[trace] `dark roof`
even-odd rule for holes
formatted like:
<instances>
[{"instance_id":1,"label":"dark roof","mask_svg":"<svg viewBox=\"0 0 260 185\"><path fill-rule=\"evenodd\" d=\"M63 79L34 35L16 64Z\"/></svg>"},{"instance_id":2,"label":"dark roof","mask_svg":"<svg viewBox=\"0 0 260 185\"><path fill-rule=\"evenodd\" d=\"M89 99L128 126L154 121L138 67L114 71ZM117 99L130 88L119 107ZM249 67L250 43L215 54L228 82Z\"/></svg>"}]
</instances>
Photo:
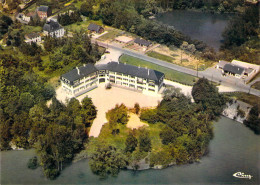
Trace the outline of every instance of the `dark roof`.
<instances>
[{"instance_id":1,"label":"dark roof","mask_svg":"<svg viewBox=\"0 0 260 185\"><path fill-rule=\"evenodd\" d=\"M126 74L133 76L136 76L142 78L158 81L164 74L158 71L135 66L132 65L115 62L111 62L106 65L96 66L99 69L107 69L107 70L121 73Z\"/></svg>"},{"instance_id":2,"label":"dark roof","mask_svg":"<svg viewBox=\"0 0 260 185\"><path fill-rule=\"evenodd\" d=\"M98 32L102 27L98 25L91 23L90 23L88 27L88 30Z\"/></svg>"},{"instance_id":3,"label":"dark roof","mask_svg":"<svg viewBox=\"0 0 260 185\"><path fill-rule=\"evenodd\" d=\"M38 9L38 11L47 12L49 8L48 6L40 6Z\"/></svg>"},{"instance_id":4,"label":"dark roof","mask_svg":"<svg viewBox=\"0 0 260 185\"><path fill-rule=\"evenodd\" d=\"M31 38L39 37L41 35L39 33L31 32L33 33L26 34L25 37L26 38L33 39Z\"/></svg>"},{"instance_id":5,"label":"dark roof","mask_svg":"<svg viewBox=\"0 0 260 185\"><path fill-rule=\"evenodd\" d=\"M151 45L151 42L148 41L143 39L137 38L134 40L135 43L146 46L147 47Z\"/></svg>"},{"instance_id":6,"label":"dark roof","mask_svg":"<svg viewBox=\"0 0 260 185\"><path fill-rule=\"evenodd\" d=\"M224 65L223 71L224 70L226 72L230 72L234 74L238 74L241 75L245 70L245 68L232 64L228 64Z\"/></svg>"},{"instance_id":7,"label":"dark roof","mask_svg":"<svg viewBox=\"0 0 260 185\"><path fill-rule=\"evenodd\" d=\"M63 77L70 81L71 85L73 81L80 79L92 73L97 71L96 67L92 64L87 64L87 65L76 68L62 75L62 77Z\"/></svg>"},{"instance_id":8,"label":"dark roof","mask_svg":"<svg viewBox=\"0 0 260 185\"><path fill-rule=\"evenodd\" d=\"M117 72L129 75L152 80L158 82L160 78L164 76L164 74L158 71L144 68L130 65L116 62L109 62L111 63L101 65L97 65L95 66L92 64L88 64L84 66L79 67L68 72L69 73L64 74L61 76L70 81L70 84L73 84L73 81L80 79L90 74L99 70L108 70L110 71Z\"/></svg>"},{"instance_id":9,"label":"dark roof","mask_svg":"<svg viewBox=\"0 0 260 185\"><path fill-rule=\"evenodd\" d=\"M62 27L59 23L52 20L50 20L50 22L45 23L44 28L43 26L43 30L49 32L53 32L62 28Z\"/></svg>"}]
</instances>

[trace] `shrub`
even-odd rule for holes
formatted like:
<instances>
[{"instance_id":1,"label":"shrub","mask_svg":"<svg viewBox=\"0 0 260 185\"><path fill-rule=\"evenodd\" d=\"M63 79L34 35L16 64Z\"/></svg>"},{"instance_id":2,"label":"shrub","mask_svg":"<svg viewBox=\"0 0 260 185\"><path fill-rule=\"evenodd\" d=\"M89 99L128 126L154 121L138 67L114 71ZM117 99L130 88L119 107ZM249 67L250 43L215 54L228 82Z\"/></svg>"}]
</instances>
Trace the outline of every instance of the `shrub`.
<instances>
[{"instance_id":1,"label":"shrub","mask_svg":"<svg viewBox=\"0 0 260 185\"><path fill-rule=\"evenodd\" d=\"M29 159L28 164L27 162L27 167L30 169L36 169L38 166L38 160L36 156L32 157L34 158Z\"/></svg>"}]
</instances>

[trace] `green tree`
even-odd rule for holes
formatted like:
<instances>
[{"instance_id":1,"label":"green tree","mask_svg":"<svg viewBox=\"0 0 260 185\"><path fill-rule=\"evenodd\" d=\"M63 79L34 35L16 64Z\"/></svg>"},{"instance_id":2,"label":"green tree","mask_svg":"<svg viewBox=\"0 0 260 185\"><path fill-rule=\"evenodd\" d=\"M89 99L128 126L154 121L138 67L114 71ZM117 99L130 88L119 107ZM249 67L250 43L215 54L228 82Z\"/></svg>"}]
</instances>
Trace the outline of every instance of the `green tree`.
<instances>
[{"instance_id":1,"label":"green tree","mask_svg":"<svg viewBox=\"0 0 260 185\"><path fill-rule=\"evenodd\" d=\"M125 144L126 148L125 146L125 152L129 152L132 153L134 151L138 144L138 141L135 137L132 132L130 132L126 139Z\"/></svg>"},{"instance_id":2,"label":"green tree","mask_svg":"<svg viewBox=\"0 0 260 185\"><path fill-rule=\"evenodd\" d=\"M147 152L151 151L152 146L151 143L151 139L149 133L146 129L141 129L140 132L139 139L138 137L139 145L139 151L141 152L145 151L143 152Z\"/></svg>"},{"instance_id":3,"label":"green tree","mask_svg":"<svg viewBox=\"0 0 260 185\"><path fill-rule=\"evenodd\" d=\"M119 123L123 124L127 124L128 120L127 109L125 105L123 104L122 103L119 107L118 103L115 108L108 111L106 115L107 119L109 123L112 128L116 126Z\"/></svg>"},{"instance_id":4,"label":"green tree","mask_svg":"<svg viewBox=\"0 0 260 185\"><path fill-rule=\"evenodd\" d=\"M258 106L256 105L252 107L249 113L248 117L244 122L245 125L255 132L255 134L260 134L260 122L259 113Z\"/></svg>"},{"instance_id":5,"label":"green tree","mask_svg":"<svg viewBox=\"0 0 260 185\"><path fill-rule=\"evenodd\" d=\"M127 161L124 155L114 147L112 146L105 146L101 147L97 147L96 149L90 157L90 165L92 172L102 177L105 177L110 174L113 176L116 176L120 171L120 169L122 169L126 167L127 163Z\"/></svg>"}]
</instances>

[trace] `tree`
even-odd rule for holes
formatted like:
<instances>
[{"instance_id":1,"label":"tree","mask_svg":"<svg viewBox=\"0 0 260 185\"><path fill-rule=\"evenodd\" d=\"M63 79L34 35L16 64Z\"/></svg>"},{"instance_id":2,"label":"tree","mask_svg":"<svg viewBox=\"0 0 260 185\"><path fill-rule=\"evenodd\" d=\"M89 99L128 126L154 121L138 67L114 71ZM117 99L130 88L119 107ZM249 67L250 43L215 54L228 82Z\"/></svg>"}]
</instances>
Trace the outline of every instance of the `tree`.
<instances>
[{"instance_id":1,"label":"tree","mask_svg":"<svg viewBox=\"0 0 260 185\"><path fill-rule=\"evenodd\" d=\"M139 114L140 109L140 105L137 103L135 103L134 107L136 115L137 114Z\"/></svg>"},{"instance_id":2,"label":"tree","mask_svg":"<svg viewBox=\"0 0 260 185\"><path fill-rule=\"evenodd\" d=\"M82 102L82 108L80 112L83 120L83 122L86 126L90 126L95 118L96 118L97 112L96 108L93 103L91 98L86 97L82 100L81 104Z\"/></svg>"},{"instance_id":3,"label":"tree","mask_svg":"<svg viewBox=\"0 0 260 185\"><path fill-rule=\"evenodd\" d=\"M127 109L125 105L123 104L122 103L119 107L118 103L115 108L108 111L106 115L108 122L109 120L110 127L114 127L119 123L123 124L127 124L128 120Z\"/></svg>"},{"instance_id":4,"label":"tree","mask_svg":"<svg viewBox=\"0 0 260 185\"><path fill-rule=\"evenodd\" d=\"M138 141L134 136L132 132L130 132L126 139L125 143L126 147L125 148L125 152L129 152L132 153L134 151L138 144Z\"/></svg>"},{"instance_id":5,"label":"tree","mask_svg":"<svg viewBox=\"0 0 260 185\"><path fill-rule=\"evenodd\" d=\"M139 143L139 151L141 152L145 151L143 152L147 152L151 151L152 146L151 144L151 140L149 134L149 132L147 130L143 129L141 129L140 132L139 139L138 137Z\"/></svg>"},{"instance_id":6,"label":"tree","mask_svg":"<svg viewBox=\"0 0 260 185\"><path fill-rule=\"evenodd\" d=\"M260 122L259 113L258 106L256 105L252 107L249 113L248 117L244 122L245 125L255 132L255 134L260 134Z\"/></svg>"},{"instance_id":7,"label":"tree","mask_svg":"<svg viewBox=\"0 0 260 185\"><path fill-rule=\"evenodd\" d=\"M96 149L90 157L90 165L92 172L102 177L105 177L110 174L113 176L116 176L120 171L120 169L125 168L127 164L127 161L124 155L114 147L112 146L103 146L101 147L97 147Z\"/></svg>"},{"instance_id":8,"label":"tree","mask_svg":"<svg viewBox=\"0 0 260 185\"><path fill-rule=\"evenodd\" d=\"M201 78L195 83L192 89L192 95L194 100L197 104L201 104L202 106L203 111L208 112L210 116L210 119L214 119L215 117L220 115L224 108L227 100L224 97L224 96L218 93L218 89L213 85L209 83L209 81L205 78Z\"/></svg>"},{"instance_id":9,"label":"tree","mask_svg":"<svg viewBox=\"0 0 260 185\"><path fill-rule=\"evenodd\" d=\"M88 4L86 3L82 3L81 7L80 8L80 13L85 16L89 17L93 15L93 4L89 2Z\"/></svg>"}]
</instances>

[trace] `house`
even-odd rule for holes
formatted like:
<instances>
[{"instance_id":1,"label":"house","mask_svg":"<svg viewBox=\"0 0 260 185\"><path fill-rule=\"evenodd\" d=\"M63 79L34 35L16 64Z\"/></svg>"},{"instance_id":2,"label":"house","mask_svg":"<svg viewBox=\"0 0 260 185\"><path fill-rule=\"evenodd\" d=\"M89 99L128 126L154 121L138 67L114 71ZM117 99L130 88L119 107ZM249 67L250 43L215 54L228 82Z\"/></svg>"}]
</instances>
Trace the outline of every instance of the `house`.
<instances>
[{"instance_id":1,"label":"house","mask_svg":"<svg viewBox=\"0 0 260 185\"><path fill-rule=\"evenodd\" d=\"M104 28L98 25L91 23L90 23L88 27L88 29L91 33L92 32L100 34L103 32L104 32Z\"/></svg>"},{"instance_id":2,"label":"house","mask_svg":"<svg viewBox=\"0 0 260 185\"><path fill-rule=\"evenodd\" d=\"M244 76L245 68L244 68L240 66L229 63L227 64L225 64L222 71L225 75L226 74L232 75L238 78L240 78Z\"/></svg>"},{"instance_id":3,"label":"house","mask_svg":"<svg viewBox=\"0 0 260 185\"><path fill-rule=\"evenodd\" d=\"M232 62L232 64L240 66L245 68L246 70L245 69L245 74L246 76L250 76L254 74L257 74L259 72L260 68L260 66L258 65L249 63L236 60L232 60L231 64Z\"/></svg>"},{"instance_id":4,"label":"house","mask_svg":"<svg viewBox=\"0 0 260 185\"><path fill-rule=\"evenodd\" d=\"M30 12L26 14L24 14L20 13L18 16L19 18L28 23L30 22L30 20L36 16L36 13L34 12Z\"/></svg>"},{"instance_id":5,"label":"house","mask_svg":"<svg viewBox=\"0 0 260 185\"><path fill-rule=\"evenodd\" d=\"M140 38L136 38L134 41L134 43L139 44L137 45L143 46L147 48L152 44L152 43L146 40Z\"/></svg>"},{"instance_id":6,"label":"house","mask_svg":"<svg viewBox=\"0 0 260 185\"><path fill-rule=\"evenodd\" d=\"M65 30L64 29L59 23L52 20L50 20L50 22L45 23L44 27L43 28L43 33L46 35L48 35L52 37L63 37L65 33Z\"/></svg>"},{"instance_id":7,"label":"house","mask_svg":"<svg viewBox=\"0 0 260 185\"><path fill-rule=\"evenodd\" d=\"M39 8L38 6L37 13L41 20L42 19L47 18L47 17L51 16L52 12L51 8L47 6L40 6Z\"/></svg>"},{"instance_id":8,"label":"house","mask_svg":"<svg viewBox=\"0 0 260 185\"><path fill-rule=\"evenodd\" d=\"M62 88L68 95L76 97L81 95L97 87L101 83L109 83L113 86L123 87L127 89L150 94L157 94L163 86L164 74L158 71L139 67L121 63L117 62L109 62L111 63L93 66L92 64L85 65L72 70L65 74L60 77Z\"/></svg>"},{"instance_id":9,"label":"house","mask_svg":"<svg viewBox=\"0 0 260 185\"><path fill-rule=\"evenodd\" d=\"M27 34L23 37L25 37L25 42L29 44L31 44L33 42L37 43L41 42L41 35L38 33L33 32L28 34Z\"/></svg>"}]
</instances>

